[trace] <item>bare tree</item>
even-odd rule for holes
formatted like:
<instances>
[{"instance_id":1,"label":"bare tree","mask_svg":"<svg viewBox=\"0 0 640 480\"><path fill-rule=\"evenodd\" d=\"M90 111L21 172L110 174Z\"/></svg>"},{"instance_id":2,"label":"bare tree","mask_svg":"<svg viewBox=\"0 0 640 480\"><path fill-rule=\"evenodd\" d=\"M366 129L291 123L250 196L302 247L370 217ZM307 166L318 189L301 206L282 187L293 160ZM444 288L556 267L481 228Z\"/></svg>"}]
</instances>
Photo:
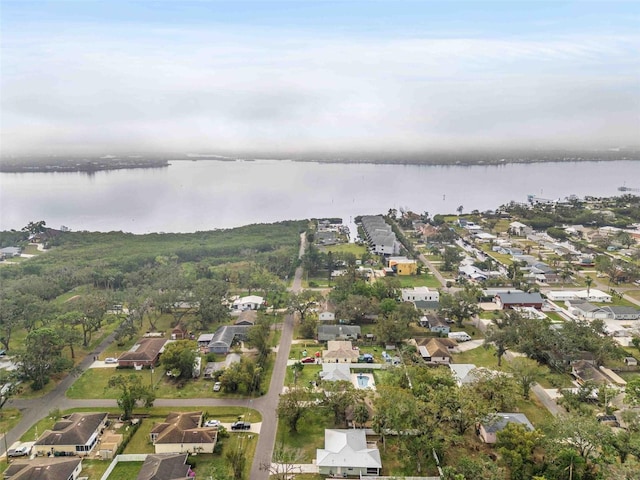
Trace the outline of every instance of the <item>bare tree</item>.
<instances>
[{"instance_id":1,"label":"bare tree","mask_svg":"<svg viewBox=\"0 0 640 480\"><path fill-rule=\"evenodd\" d=\"M280 446L275 449L273 454L272 461L266 460L260 463L260 470L269 472L270 478L277 480L287 480L293 477L293 475L302 473L300 465L302 457L301 450L284 446Z\"/></svg>"}]
</instances>

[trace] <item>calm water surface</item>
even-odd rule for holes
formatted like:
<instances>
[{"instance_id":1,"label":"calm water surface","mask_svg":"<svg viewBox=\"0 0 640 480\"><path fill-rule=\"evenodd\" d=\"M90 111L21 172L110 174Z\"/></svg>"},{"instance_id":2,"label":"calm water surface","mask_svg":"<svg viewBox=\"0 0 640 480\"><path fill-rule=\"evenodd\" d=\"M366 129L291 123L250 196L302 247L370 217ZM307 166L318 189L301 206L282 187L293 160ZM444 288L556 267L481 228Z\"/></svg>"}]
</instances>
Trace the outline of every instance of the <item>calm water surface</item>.
<instances>
[{"instance_id":1,"label":"calm water surface","mask_svg":"<svg viewBox=\"0 0 640 480\"><path fill-rule=\"evenodd\" d=\"M189 232L284 220L327 216L341 217L347 222L356 215L382 213L391 208L405 207L417 212L452 213L462 204L464 211L493 209L512 200L525 202L528 193L551 199L575 195L611 196L619 194L617 187L624 185L640 189L640 161L515 164L500 166L432 166L356 164L324 164L266 160L245 162L201 161L172 161L170 167L162 169L108 171L89 175L81 173L39 173L17 174L0 173L0 229L20 229L30 221L44 219L50 227L67 226L73 230L107 231L118 230L136 233L161 232Z\"/></svg>"}]
</instances>

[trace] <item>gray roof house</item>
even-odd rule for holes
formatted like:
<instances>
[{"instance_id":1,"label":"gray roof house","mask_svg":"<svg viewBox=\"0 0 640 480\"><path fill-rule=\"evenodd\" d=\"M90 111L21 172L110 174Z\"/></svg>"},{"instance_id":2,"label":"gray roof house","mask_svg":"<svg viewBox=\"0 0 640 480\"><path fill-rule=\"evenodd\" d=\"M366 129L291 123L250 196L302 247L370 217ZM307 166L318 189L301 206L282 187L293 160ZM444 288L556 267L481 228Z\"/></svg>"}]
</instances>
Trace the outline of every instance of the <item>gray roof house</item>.
<instances>
[{"instance_id":1,"label":"gray roof house","mask_svg":"<svg viewBox=\"0 0 640 480\"><path fill-rule=\"evenodd\" d=\"M349 364L343 363L322 363L322 370L319 375L322 380L327 381L351 381L351 372Z\"/></svg>"},{"instance_id":2,"label":"gray roof house","mask_svg":"<svg viewBox=\"0 0 640 480\"><path fill-rule=\"evenodd\" d=\"M635 320L640 319L640 310L632 307L622 306L607 306L600 309L606 313L608 319L623 320Z\"/></svg>"},{"instance_id":3,"label":"gray roof house","mask_svg":"<svg viewBox=\"0 0 640 480\"><path fill-rule=\"evenodd\" d=\"M335 325L320 325L318 328L318 341L341 340L355 340L361 336L361 326Z\"/></svg>"},{"instance_id":4,"label":"gray roof house","mask_svg":"<svg viewBox=\"0 0 640 480\"><path fill-rule=\"evenodd\" d=\"M543 303L543 299L540 293L535 292L533 293L507 292L505 293L497 293L495 299L495 303L503 309L507 309L515 307L533 307L538 309L542 308Z\"/></svg>"},{"instance_id":5,"label":"gray roof house","mask_svg":"<svg viewBox=\"0 0 640 480\"><path fill-rule=\"evenodd\" d=\"M91 413L79 412L64 416L53 426L51 430L46 430L38 439L35 443L33 449L36 454L46 455L51 453L82 456L90 453L98 442L99 437L107 422L108 413Z\"/></svg>"},{"instance_id":6,"label":"gray roof house","mask_svg":"<svg viewBox=\"0 0 640 480\"><path fill-rule=\"evenodd\" d=\"M481 423L479 429L479 435L484 442L491 444L496 443L497 439L497 433L505 428L508 423L518 423L524 425L528 430L533 431L534 427L524 414L516 413L496 413L495 415Z\"/></svg>"},{"instance_id":7,"label":"gray roof house","mask_svg":"<svg viewBox=\"0 0 640 480\"><path fill-rule=\"evenodd\" d=\"M193 477L191 466L186 463L188 457L188 453L169 453L165 454L151 454L147 456L135 480L185 480Z\"/></svg>"},{"instance_id":8,"label":"gray roof house","mask_svg":"<svg viewBox=\"0 0 640 480\"><path fill-rule=\"evenodd\" d=\"M355 476L368 476L380 475L382 467L380 453L375 444L367 444L365 431L360 429L325 429L325 449L317 449L316 462L320 475Z\"/></svg>"},{"instance_id":9,"label":"gray roof house","mask_svg":"<svg viewBox=\"0 0 640 480\"><path fill-rule=\"evenodd\" d=\"M38 457L31 460L18 460L11 463L9 467L5 470L3 478L6 480L76 480L79 476L82 470L82 459L75 457Z\"/></svg>"},{"instance_id":10,"label":"gray roof house","mask_svg":"<svg viewBox=\"0 0 640 480\"><path fill-rule=\"evenodd\" d=\"M235 339L245 339L251 326L245 325L226 325L218 328L206 348L209 353L228 353Z\"/></svg>"}]
</instances>

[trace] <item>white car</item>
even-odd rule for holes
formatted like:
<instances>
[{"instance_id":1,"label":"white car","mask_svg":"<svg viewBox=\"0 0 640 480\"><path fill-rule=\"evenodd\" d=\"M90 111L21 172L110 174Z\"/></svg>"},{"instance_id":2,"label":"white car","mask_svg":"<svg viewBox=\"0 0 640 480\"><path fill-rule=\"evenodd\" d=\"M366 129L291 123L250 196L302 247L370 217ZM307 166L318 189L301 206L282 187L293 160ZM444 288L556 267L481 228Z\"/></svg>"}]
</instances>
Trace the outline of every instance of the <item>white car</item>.
<instances>
[{"instance_id":1,"label":"white car","mask_svg":"<svg viewBox=\"0 0 640 480\"><path fill-rule=\"evenodd\" d=\"M117 358L112 357L108 357L104 359L105 364L114 364L118 362Z\"/></svg>"},{"instance_id":2,"label":"white car","mask_svg":"<svg viewBox=\"0 0 640 480\"><path fill-rule=\"evenodd\" d=\"M221 389L221 382L215 382L214 386L213 387L213 391L216 392L220 391Z\"/></svg>"},{"instance_id":3,"label":"white car","mask_svg":"<svg viewBox=\"0 0 640 480\"><path fill-rule=\"evenodd\" d=\"M206 427L216 427L220 426L220 421L218 420L209 420L204 423L205 428Z\"/></svg>"}]
</instances>

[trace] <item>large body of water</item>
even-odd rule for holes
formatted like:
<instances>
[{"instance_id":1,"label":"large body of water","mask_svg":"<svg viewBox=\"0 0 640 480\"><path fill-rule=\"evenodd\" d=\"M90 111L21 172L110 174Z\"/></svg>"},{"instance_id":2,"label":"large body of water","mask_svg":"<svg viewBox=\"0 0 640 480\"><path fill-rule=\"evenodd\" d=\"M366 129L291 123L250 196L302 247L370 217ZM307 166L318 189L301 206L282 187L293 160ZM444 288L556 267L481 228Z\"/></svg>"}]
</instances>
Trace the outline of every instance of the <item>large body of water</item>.
<instances>
[{"instance_id":1,"label":"large body of water","mask_svg":"<svg viewBox=\"0 0 640 480\"><path fill-rule=\"evenodd\" d=\"M327 164L279 161L226 162L222 161L173 161L169 167L161 169L105 171L89 175L82 173L30 173L18 174L0 173L0 230L20 229L30 221L45 220L48 226L55 228L65 225L73 230L147 232L190 232L285 220L318 217L342 217L345 222L358 215L383 213L392 208L407 208L420 213L452 213L462 204L464 211L493 209L512 200L525 202L528 194L551 199L572 195L611 196L620 194L616 188L623 185L640 189L640 161L510 164L499 166L432 166L364 164Z\"/></svg>"}]
</instances>

